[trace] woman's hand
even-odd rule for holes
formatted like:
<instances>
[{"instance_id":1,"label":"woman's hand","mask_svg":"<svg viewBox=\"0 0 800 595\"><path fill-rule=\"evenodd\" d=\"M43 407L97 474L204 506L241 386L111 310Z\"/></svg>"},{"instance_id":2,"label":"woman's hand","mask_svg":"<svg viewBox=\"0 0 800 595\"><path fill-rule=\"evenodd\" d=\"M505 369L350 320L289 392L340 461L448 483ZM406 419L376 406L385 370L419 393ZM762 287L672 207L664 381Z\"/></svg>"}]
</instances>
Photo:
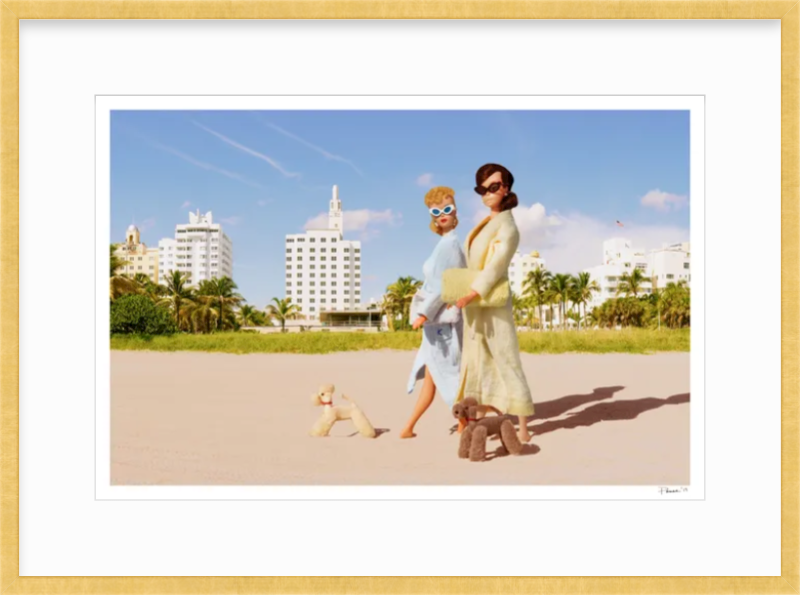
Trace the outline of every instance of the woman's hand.
<instances>
[{"instance_id":1,"label":"woman's hand","mask_svg":"<svg viewBox=\"0 0 800 595\"><path fill-rule=\"evenodd\" d=\"M480 297L478 293L473 290L468 294L460 299L456 302L456 306L460 309L464 308L475 299Z\"/></svg>"},{"instance_id":2,"label":"woman's hand","mask_svg":"<svg viewBox=\"0 0 800 595\"><path fill-rule=\"evenodd\" d=\"M417 330L424 325L424 324L427 320L427 317L423 315L419 315L415 320L412 325L413 330Z\"/></svg>"}]
</instances>

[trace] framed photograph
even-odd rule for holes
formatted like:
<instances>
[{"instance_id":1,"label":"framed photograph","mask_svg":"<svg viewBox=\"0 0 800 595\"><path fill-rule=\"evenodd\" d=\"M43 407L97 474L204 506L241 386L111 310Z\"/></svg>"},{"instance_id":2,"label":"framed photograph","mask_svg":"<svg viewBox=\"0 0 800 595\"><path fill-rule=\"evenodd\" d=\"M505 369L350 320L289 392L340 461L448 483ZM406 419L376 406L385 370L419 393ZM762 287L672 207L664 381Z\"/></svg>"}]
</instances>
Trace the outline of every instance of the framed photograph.
<instances>
[{"instance_id":1,"label":"framed photograph","mask_svg":"<svg viewBox=\"0 0 800 595\"><path fill-rule=\"evenodd\" d=\"M0 586L4 593L229 593L739 592L792 593L798 589L797 448L798 214L798 9L791 2L650 4L587 2L440 3L125 3L10 2L2 7L2 198L0 206L2 474ZM464 538L482 551L465 566Z\"/></svg>"}]
</instances>

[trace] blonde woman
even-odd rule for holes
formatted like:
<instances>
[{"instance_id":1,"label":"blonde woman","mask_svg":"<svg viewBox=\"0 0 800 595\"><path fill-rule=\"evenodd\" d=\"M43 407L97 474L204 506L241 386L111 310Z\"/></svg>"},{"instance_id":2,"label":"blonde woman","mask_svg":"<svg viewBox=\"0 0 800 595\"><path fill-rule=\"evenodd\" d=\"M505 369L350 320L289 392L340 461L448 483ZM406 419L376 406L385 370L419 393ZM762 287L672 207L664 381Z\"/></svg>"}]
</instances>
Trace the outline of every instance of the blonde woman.
<instances>
[{"instance_id":1,"label":"blonde woman","mask_svg":"<svg viewBox=\"0 0 800 595\"><path fill-rule=\"evenodd\" d=\"M463 323L459 309L446 307L441 297L443 272L448 268L466 268L466 261L459 241L454 230L458 224L454 190L446 187L435 187L426 194L424 201L431 216L430 229L441 237L430 256L423 265L424 283L412 301L411 316L414 330L423 328L422 342L409 377L407 389L411 395L418 380L423 380L422 388L411 417L400 435L401 438L413 438L415 425L432 403L437 390L449 408L455 403L459 380Z\"/></svg>"},{"instance_id":2,"label":"blonde woman","mask_svg":"<svg viewBox=\"0 0 800 595\"><path fill-rule=\"evenodd\" d=\"M510 171L500 164L485 164L476 173L476 191L490 212L468 235L465 245L467 268L478 272L469 293L456 302L457 308L464 309L465 322L464 345L460 384L457 400L467 397L473 397L483 404L493 406L505 413L519 417L519 437L523 444L531 440L526 419L534 413L532 398L521 364L518 341L510 297L503 307L466 307L473 301L487 295L496 284L508 278L508 268L519 243L519 234L511 210L518 205L517 196L511 191L514 179Z\"/></svg>"}]
</instances>

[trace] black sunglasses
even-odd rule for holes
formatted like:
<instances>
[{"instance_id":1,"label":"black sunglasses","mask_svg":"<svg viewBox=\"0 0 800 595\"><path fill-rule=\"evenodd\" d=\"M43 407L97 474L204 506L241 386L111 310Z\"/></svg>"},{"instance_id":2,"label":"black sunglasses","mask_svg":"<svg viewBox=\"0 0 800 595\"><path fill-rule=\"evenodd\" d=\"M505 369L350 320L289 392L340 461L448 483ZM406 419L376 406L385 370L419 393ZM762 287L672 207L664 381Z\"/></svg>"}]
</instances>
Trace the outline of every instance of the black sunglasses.
<instances>
[{"instance_id":1,"label":"black sunglasses","mask_svg":"<svg viewBox=\"0 0 800 595\"><path fill-rule=\"evenodd\" d=\"M501 182L494 182L490 186L486 187L481 185L475 187L476 193L482 196L488 193L496 193L499 189L505 185Z\"/></svg>"}]
</instances>

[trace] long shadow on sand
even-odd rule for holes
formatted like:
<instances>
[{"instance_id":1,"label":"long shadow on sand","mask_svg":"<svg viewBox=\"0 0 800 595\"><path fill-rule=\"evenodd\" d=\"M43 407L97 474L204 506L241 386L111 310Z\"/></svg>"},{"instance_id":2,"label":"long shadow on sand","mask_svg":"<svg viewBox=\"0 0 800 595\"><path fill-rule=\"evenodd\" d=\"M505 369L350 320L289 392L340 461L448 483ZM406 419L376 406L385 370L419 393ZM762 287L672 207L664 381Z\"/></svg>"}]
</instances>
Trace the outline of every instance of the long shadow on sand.
<instances>
[{"instance_id":1,"label":"long shadow on sand","mask_svg":"<svg viewBox=\"0 0 800 595\"><path fill-rule=\"evenodd\" d=\"M538 454L542 449L537 445L528 443L523 445L521 453L515 456L524 456ZM504 447L500 446L494 452L487 452L485 460L487 462L497 458L505 457L510 455Z\"/></svg>"},{"instance_id":2,"label":"long shadow on sand","mask_svg":"<svg viewBox=\"0 0 800 595\"><path fill-rule=\"evenodd\" d=\"M651 397L633 400L622 400L596 404L576 413L572 414L564 419L550 421L529 427L533 435L537 436L560 429L569 429L590 426L603 421L628 420L634 419L642 413L656 409L666 405L682 404L690 401L690 393L683 393L660 399Z\"/></svg>"},{"instance_id":3,"label":"long shadow on sand","mask_svg":"<svg viewBox=\"0 0 800 595\"><path fill-rule=\"evenodd\" d=\"M596 387L591 393L585 394L577 394L564 396L553 400L535 404L535 412L530 421L533 421L558 417L575 408L580 407L589 403L603 400L611 398L618 392L624 390L624 386ZM507 415L505 417L509 419L517 426L518 421L517 416ZM451 435L457 431L457 425L453 425L450 430Z\"/></svg>"}]
</instances>

